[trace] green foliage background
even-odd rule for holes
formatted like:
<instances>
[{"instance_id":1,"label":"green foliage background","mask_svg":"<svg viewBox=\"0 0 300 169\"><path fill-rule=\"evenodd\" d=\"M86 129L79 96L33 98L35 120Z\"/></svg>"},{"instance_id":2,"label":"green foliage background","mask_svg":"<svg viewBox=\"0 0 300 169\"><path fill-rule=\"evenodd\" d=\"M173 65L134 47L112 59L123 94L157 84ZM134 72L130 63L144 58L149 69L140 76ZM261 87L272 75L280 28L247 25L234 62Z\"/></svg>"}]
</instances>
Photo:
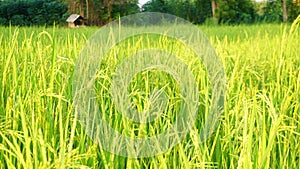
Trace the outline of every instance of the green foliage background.
<instances>
[{"instance_id":1,"label":"green foliage background","mask_svg":"<svg viewBox=\"0 0 300 169\"><path fill-rule=\"evenodd\" d=\"M269 0L261 2L257 2L252 0L151 0L142 6L138 7L138 0L111 0L107 1L101 0L24 0L17 1L8 0L4 1L0 1L0 25L8 26L9 25L28 26L35 25L53 25L53 23L66 25L65 21L70 14L76 13L84 16L88 25L94 25L99 26L104 25L111 21L127 15L142 12L159 12L172 14L185 19L196 24L210 23L229 24L246 24L262 22L282 22L283 14L283 1L277 0ZM291 22L296 19L300 12L300 0L286 0L287 8L288 21ZM216 2L215 17L212 13L212 2Z\"/></svg>"},{"instance_id":2,"label":"green foliage background","mask_svg":"<svg viewBox=\"0 0 300 169\"><path fill-rule=\"evenodd\" d=\"M3 25L7 26L11 24L12 25L26 26L37 25L53 25L54 22L58 23L56 24L63 23L65 20L65 15L68 9L67 9L66 5L60 2L55 1L51 0L38 0L36 1L10 1L6 2L6 1L0 3L0 24Z\"/></svg>"}]
</instances>

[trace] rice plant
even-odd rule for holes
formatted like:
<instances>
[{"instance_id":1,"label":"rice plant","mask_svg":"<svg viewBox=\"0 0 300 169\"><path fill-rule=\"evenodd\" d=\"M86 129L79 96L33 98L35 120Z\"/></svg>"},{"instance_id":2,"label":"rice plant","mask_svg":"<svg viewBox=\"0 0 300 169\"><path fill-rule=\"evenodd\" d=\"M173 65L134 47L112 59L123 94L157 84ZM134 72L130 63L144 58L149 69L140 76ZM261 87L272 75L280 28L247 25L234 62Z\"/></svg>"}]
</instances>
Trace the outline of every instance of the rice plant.
<instances>
[{"instance_id":1,"label":"rice plant","mask_svg":"<svg viewBox=\"0 0 300 169\"><path fill-rule=\"evenodd\" d=\"M98 28L84 28L78 29L31 27L0 27L0 95L0 168L264 168L300 168L300 162L300 33L299 19L292 25L285 25L271 24L244 26L203 26L199 27L210 39L225 67L227 83L225 109L217 129L211 138L201 144L199 140L199 130L202 126L210 103L210 90L205 68L202 65L200 60L193 59L193 55L171 40L165 39L158 39L156 45L161 48L172 48L185 62L192 71L198 84L200 101L200 107L196 122L184 140L165 153L150 158L130 158L114 155L104 150L86 134L74 112L72 90L72 80L74 68L79 54L87 40ZM144 37L136 37L116 46L108 54L104 63L99 69L95 86L100 109L105 109L105 118L115 129L130 137L147 137L166 130L175 118L178 107L179 90L176 81L167 73L156 70L148 70L136 75L131 81L128 90L136 109L144 109L147 105L147 99L152 91L158 88L163 88L169 99L169 107L165 109L166 114L153 123L145 125L139 125L126 120L117 113L110 98L110 93L108 89L111 84L111 78L119 59L128 55L118 53L131 44L133 52L143 46L147 46L148 39Z\"/></svg>"}]
</instances>

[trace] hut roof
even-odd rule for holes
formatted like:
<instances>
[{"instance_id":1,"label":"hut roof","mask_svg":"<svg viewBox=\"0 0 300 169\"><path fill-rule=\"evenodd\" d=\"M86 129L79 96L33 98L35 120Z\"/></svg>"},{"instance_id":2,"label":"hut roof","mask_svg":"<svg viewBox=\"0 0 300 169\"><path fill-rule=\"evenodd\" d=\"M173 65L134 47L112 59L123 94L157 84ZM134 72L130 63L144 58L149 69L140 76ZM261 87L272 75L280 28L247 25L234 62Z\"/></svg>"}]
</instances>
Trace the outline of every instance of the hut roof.
<instances>
[{"instance_id":1,"label":"hut roof","mask_svg":"<svg viewBox=\"0 0 300 169\"><path fill-rule=\"evenodd\" d=\"M74 22L79 18L83 19L84 18L80 15L76 14L71 14L73 15L70 15L66 21L69 22Z\"/></svg>"}]
</instances>

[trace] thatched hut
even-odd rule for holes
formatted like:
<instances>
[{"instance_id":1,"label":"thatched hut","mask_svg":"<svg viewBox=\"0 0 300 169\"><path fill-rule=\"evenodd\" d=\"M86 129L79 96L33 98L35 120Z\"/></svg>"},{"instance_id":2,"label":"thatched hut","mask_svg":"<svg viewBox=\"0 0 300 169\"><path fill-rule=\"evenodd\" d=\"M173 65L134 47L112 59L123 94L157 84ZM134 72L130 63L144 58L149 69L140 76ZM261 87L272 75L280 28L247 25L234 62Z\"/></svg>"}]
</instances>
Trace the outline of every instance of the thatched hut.
<instances>
[{"instance_id":1,"label":"thatched hut","mask_svg":"<svg viewBox=\"0 0 300 169\"><path fill-rule=\"evenodd\" d=\"M66 21L67 23L68 21L68 26L73 28L81 26L85 25L84 24L84 17L80 16L82 15L75 14L71 14L73 15L70 15Z\"/></svg>"}]
</instances>

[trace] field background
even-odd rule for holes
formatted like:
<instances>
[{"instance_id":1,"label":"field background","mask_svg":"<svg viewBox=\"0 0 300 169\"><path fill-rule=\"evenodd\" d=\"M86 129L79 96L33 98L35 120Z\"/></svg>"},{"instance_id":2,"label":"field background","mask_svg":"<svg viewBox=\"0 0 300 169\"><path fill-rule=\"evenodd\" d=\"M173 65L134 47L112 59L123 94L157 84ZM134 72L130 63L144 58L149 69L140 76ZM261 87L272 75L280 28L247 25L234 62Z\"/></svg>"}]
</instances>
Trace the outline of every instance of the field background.
<instances>
[{"instance_id":1,"label":"field background","mask_svg":"<svg viewBox=\"0 0 300 169\"><path fill-rule=\"evenodd\" d=\"M0 168L126 168L264 168L300 168L300 34L300 30L296 25L272 24L231 26L203 26L199 27L210 39L224 65L226 71L227 85L225 109L219 126L213 136L203 144L198 142L199 133L196 128L189 133L186 139L166 153L150 158L132 159L113 155L101 149L98 145L88 138L76 119L72 105L72 73L78 56L86 41L99 28L87 27L78 29L31 27L24 28L10 27L0 27L0 163Z\"/></svg>"}]
</instances>

